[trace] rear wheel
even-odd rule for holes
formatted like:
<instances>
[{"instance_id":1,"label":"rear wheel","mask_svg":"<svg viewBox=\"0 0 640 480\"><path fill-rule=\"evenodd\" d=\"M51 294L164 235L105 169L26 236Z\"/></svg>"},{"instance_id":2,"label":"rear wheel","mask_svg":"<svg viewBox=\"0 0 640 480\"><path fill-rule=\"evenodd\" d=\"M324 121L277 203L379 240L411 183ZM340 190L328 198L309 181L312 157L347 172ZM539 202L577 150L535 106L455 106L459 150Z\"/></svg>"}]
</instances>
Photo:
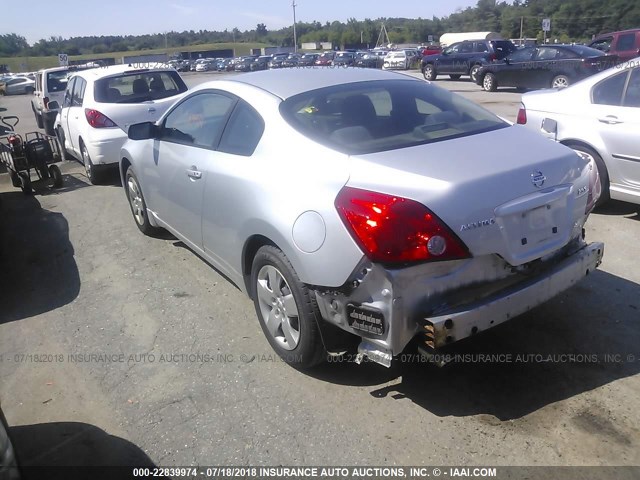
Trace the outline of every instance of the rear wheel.
<instances>
[{"instance_id":1,"label":"rear wheel","mask_svg":"<svg viewBox=\"0 0 640 480\"><path fill-rule=\"evenodd\" d=\"M590 158L593 159L598 169L600 184L601 195L596 203L596 207L598 207L610 200L610 185L608 172L605 164L601 156L593 149L584 145L571 143L564 144L577 152Z\"/></svg>"},{"instance_id":2,"label":"rear wheel","mask_svg":"<svg viewBox=\"0 0 640 480\"><path fill-rule=\"evenodd\" d=\"M425 80L429 81L433 81L437 78L437 74L435 69L433 65L431 64L426 64L423 69L423 73Z\"/></svg>"},{"instance_id":3,"label":"rear wheel","mask_svg":"<svg viewBox=\"0 0 640 480\"><path fill-rule=\"evenodd\" d=\"M326 354L317 322L319 315L313 294L299 279L287 257L278 248L271 246L263 246L258 251L253 261L252 270L252 294L257 315L264 333L275 352L287 363L296 368L307 369L317 365L324 360Z\"/></svg>"},{"instance_id":4,"label":"rear wheel","mask_svg":"<svg viewBox=\"0 0 640 480\"><path fill-rule=\"evenodd\" d=\"M16 187L21 187L22 184L20 176L13 170L9 170L10 178L13 186Z\"/></svg>"},{"instance_id":5,"label":"rear wheel","mask_svg":"<svg viewBox=\"0 0 640 480\"><path fill-rule=\"evenodd\" d=\"M42 115L37 112L34 108L33 109L32 107L35 118L37 126L41 130L44 126Z\"/></svg>"},{"instance_id":6,"label":"rear wheel","mask_svg":"<svg viewBox=\"0 0 640 480\"><path fill-rule=\"evenodd\" d=\"M571 83L570 79L565 75L557 75L557 76L553 78L551 85L552 88L559 88L568 87Z\"/></svg>"},{"instance_id":7,"label":"rear wheel","mask_svg":"<svg viewBox=\"0 0 640 480\"><path fill-rule=\"evenodd\" d=\"M496 78L494 74L489 72L485 74L482 84L485 91L492 92L496 91L497 87L497 83Z\"/></svg>"},{"instance_id":8,"label":"rear wheel","mask_svg":"<svg viewBox=\"0 0 640 480\"><path fill-rule=\"evenodd\" d=\"M81 152L82 160L84 165L87 178L93 185L98 185L101 181L101 173L99 169L92 163L91 159L85 144L82 141L81 146Z\"/></svg>"}]
</instances>

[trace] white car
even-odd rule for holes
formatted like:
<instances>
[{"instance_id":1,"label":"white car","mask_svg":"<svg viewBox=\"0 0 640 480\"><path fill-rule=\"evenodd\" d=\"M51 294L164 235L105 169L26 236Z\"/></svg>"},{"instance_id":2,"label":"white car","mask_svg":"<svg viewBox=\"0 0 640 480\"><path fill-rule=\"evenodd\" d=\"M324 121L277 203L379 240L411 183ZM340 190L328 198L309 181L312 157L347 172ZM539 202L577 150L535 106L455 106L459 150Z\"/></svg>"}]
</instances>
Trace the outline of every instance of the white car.
<instances>
[{"instance_id":1,"label":"white car","mask_svg":"<svg viewBox=\"0 0 640 480\"><path fill-rule=\"evenodd\" d=\"M640 204L640 95L640 57L594 75L567 88L531 92L523 95L517 122L570 147L582 155L593 159L598 167L602 193L599 205L610 198L633 203Z\"/></svg>"},{"instance_id":2,"label":"white car","mask_svg":"<svg viewBox=\"0 0 640 480\"><path fill-rule=\"evenodd\" d=\"M82 71L72 76L69 80L61 107L55 123L55 130L65 155L71 154L83 162L87 176L91 183L99 183L104 169L108 166L117 166L119 159L119 152L127 137L128 127L132 124L147 121L156 121L174 102L179 95L187 91L187 87L178 73L172 68L158 68L154 65L144 65L145 69L134 64L113 66Z\"/></svg>"},{"instance_id":3,"label":"white car","mask_svg":"<svg viewBox=\"0 0 640 480\"><path fill-rule=\"evenodd\" d=\"M387 54L384 59L383 65L383 69L401 69L406 70L410 68L416 62L417 58L417 53L412 50L400 50L398 51L392 51Z\"/></svg>"}]
</instances>

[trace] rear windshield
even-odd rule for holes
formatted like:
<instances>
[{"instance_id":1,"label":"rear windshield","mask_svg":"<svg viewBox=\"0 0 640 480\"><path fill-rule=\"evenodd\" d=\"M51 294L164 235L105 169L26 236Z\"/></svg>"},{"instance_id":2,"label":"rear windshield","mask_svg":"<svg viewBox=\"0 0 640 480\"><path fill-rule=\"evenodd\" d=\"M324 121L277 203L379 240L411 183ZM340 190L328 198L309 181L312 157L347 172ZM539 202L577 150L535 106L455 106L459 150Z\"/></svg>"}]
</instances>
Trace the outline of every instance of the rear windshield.
<instances>
[{"instance_id":1,"label":"rear windshield","mask_svg":"<svg viewBox=\"0 0 640 480\"><path fill-rule=\"evenodd\" d=\"M580 45L572 45L569 49L578 54L578 55L582 57L599 57L604 55L603 51L591 47Z\"/></svg>"},{"instance_id":2,"label":"rear windshield","mask_svg":"<svg viewBox=\"0 0 640 480\"><path fill-rule=\"evenodd\" d=\"M62 71L55 71L47 73L47 92L63 92L66 88L68 81L68 77L76 71L60 70Z\"/></svg>"},{"instance_id":3,"label":"rear windshield","mask_svg":"<svg viewBox=\"0 0 640 480\"><path fill-rule=\"evenodd\" d=\"M285 120L304 135L339 151L350 154L363 154L398 149L471 135L506 127L509 125L488 111L456 94L424 82L411 80L383 80L343 84L306 92L292 97L281 103L280 110Z\"/></svg>"},{"instance_id":4,"label":"rear windshield","mask_svg":"<svg viewBox=\"0 0 640 480\"><path fill-rule=\"evenodd\" d=\"M128 73L119 76L104 78L96 81L94 89L94 99L100 103L137 103L169 97L187 91L187 86L176 71L151 71Z\"/></svg>"},{"instance_id":5,"label":"rear windshield","mask_svg":"<svg viewBox=\"0 0 640 480\"><path fill-rule=\"evenodd\" d=\"M510 53L516 50L517 48L512 42L508 41L491 41L491 43L497 56L500 58L506 56Z\"/></svg>"}]
</instances>

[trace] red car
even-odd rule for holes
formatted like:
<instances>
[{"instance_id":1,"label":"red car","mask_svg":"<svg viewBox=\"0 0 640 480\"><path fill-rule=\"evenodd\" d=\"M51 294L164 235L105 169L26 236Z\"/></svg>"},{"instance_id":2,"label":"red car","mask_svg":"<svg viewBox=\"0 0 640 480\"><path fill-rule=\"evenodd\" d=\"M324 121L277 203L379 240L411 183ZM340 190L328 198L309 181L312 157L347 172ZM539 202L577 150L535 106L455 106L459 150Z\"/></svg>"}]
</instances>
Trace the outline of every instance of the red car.
<instances>
[{"instance_id":1,"label":"red car","mask_svg":"<svg viewBox=\"0 0 640 480\"><path fill-rule=\"evenodd\" d=\"M442 48L440 46L434 45L429 45L421 47L420 51L423 57L429 55L438 54L442 52Z\"/></svg>"},{"instance_id":2,"label":"red car","mask_svg":"<svg viewBox=\"0 0 640 480\"><path fill-rule=\"evenodd\" d=\"M332 65L333 60L335 56L335 52L323 52L315 61L315 65L320 66L328 66Z\"/></svg>"}]
</instances>

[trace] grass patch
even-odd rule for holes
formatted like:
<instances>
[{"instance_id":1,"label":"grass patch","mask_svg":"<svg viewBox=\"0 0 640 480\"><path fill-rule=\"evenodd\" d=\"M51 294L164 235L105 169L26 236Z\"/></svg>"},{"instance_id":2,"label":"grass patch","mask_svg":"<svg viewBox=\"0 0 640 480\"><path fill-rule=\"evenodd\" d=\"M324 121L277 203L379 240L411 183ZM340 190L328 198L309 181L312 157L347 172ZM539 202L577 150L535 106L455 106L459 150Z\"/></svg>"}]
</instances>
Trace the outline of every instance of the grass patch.
<instances>
[{"instance_id":1,"label":"grass patch","mask_svg":"<svg viewBox=\"0 0 640 480\"><path fill-rule=\"evenodd\" d=\"M121 63L124 56L132 56L163 53L170 55L179 52L208 50L233 49L236 56L246 55L250 53L251 49L258 48L262 48L269 45L261 43L214 43L212 44L190 45L190 46L143 50L115 52L100 54L88 54L73 56L69 56L70 60L85 60L107 58L115 58L117 63ZM58 57L57 56L8 57L0 57L0 64L7 64L10 71L16 73L26 71L36 71L43 68L49 68L58 66Z\"/></svg>"}]
</instances>

